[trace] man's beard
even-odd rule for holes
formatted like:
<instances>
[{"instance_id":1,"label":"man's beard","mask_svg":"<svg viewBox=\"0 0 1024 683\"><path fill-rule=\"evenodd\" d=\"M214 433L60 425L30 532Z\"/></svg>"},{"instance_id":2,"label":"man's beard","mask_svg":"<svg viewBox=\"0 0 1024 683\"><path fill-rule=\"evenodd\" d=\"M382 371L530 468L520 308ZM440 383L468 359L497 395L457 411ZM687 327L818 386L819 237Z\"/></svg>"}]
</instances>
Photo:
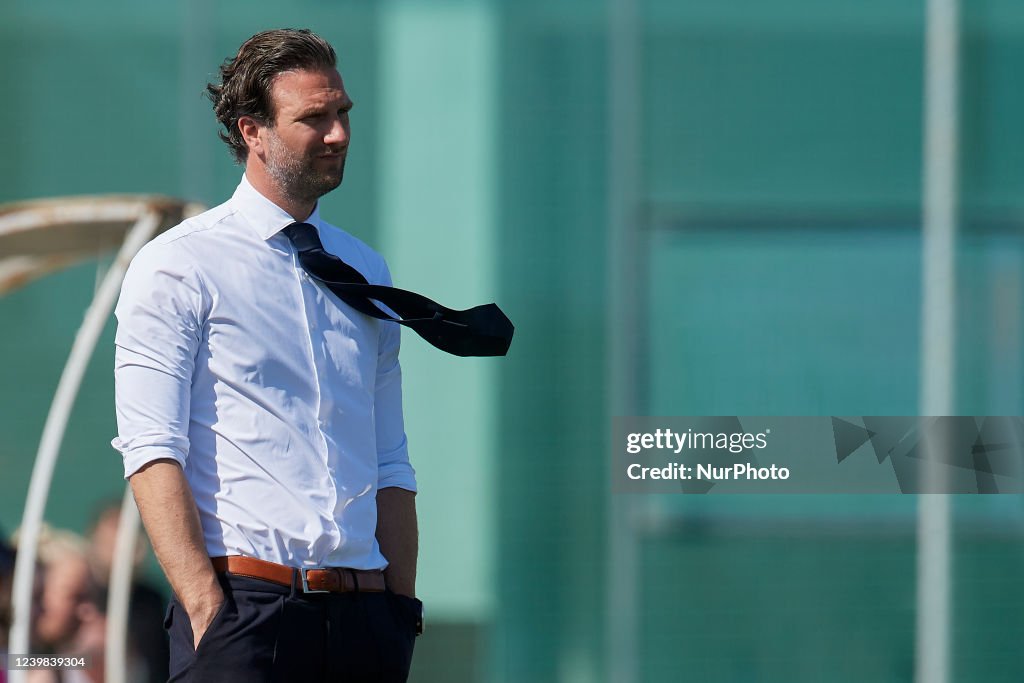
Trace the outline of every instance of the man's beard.
<instances>
[{"instance_id":1,"label":"man's beard","mask_svg":"<svg viewBox=\"0 0 1024 683\"><path fill-rule=\"evenodd\" d=\"M314 201L341 185L344 171L345 159L343 156L339 168L319 171L314 167L316 157L305 158L292 155L273 136L266 162L267 172L285 195L296 200Z\"/></svg>"}]
</instances>

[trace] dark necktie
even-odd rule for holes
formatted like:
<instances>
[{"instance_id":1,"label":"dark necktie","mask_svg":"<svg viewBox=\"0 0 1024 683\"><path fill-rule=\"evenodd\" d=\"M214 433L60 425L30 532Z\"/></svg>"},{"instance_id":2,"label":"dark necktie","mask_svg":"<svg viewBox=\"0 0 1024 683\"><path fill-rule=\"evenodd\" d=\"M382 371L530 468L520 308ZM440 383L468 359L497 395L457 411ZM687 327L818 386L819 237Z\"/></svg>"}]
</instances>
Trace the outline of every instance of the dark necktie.
<instances>
[{"instance_id":1,"label":"dark necktie","mask_svg":"<svg viewBox=\"0 0 1024 683\"><path fill-rule=\"evenodd\" d=\"M369 316L402 324L412 329L435 347L457 356L502 356L507 353L515 327L496 304L492 303L461 311L449 309L419 294L392 287L369 284L363 275L336 256L325 251L314 226L306 223L295 223L282 230L297 250L300 264L310 276L322 283L353 308ZM372 300L379 301L401 317L395 318L379 308Z\"/></svg>"}]
</instances>

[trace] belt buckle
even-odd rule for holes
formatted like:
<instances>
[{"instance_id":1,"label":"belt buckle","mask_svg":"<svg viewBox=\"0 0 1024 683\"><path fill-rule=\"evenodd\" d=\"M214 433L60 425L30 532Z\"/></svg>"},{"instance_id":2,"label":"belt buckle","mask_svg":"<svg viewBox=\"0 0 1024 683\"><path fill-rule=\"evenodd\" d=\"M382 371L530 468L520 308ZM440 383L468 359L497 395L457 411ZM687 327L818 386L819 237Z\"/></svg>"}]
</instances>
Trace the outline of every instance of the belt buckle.
<instances>
[{"instance_id":1,"label":"belt buckle","mask_svg":"<svg viewBox=\"0 0 1024 683\"><path fill-rule=\"evenodd\" d=\"M308 568L299 568L303 593L311 594L318 593L329 593L329 590L322 590L310 589L308 582L307 573L310 569ZM317 570L322 568L311 568L312 569Z\"/></svg>"}]
</instances>

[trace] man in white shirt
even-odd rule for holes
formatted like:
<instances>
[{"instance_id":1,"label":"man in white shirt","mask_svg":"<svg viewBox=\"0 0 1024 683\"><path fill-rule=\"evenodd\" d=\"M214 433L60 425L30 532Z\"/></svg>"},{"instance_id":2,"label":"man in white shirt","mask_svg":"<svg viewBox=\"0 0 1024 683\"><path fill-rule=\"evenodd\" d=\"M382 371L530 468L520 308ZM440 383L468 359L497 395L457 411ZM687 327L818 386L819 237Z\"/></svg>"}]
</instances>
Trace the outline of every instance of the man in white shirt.
<instances>
[{"instance_id":1,"label":"man in white shirt","mask_svg":"<svg viewBox=\"0 0 1024 683\"><path fill-rule=\"evenodd\" d=\"M231 200L168 231L143 248L131 263L118 304L115 368L119 450L153 548L175 593L165 623L171 638L171 681L405 681L423 608L414 596L417 549L414 472L409 463L402 416L398 325L361 314L308 276L286 229L296 223L316 233L325 250L341 258L373 284L391 285L387 264L371 248L321 219L316 201L341 183L349 140L349 100L330 45L311 32L287 29L257 33L221 66L221 82L207 86L225 141L246 171Z\"/></svg>"}]
</instances>

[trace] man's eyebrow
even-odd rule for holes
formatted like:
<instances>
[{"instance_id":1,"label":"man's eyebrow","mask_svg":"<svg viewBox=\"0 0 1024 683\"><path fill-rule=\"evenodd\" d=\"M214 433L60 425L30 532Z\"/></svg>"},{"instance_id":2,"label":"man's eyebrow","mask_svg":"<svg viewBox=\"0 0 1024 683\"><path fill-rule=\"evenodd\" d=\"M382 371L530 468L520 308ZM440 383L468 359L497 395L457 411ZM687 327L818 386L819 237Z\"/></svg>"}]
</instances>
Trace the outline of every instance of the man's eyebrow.
<instances>
[{"instance_id":1,"label":"man's eyebrow","mask_svg":"<svg viewBox=\"0 0 1024 683\"><path fill-rule=\"evenodd\" d=\"M315 105L301 110L295 117L299 119L309 116L321 114L331 109L332 108L326 105ZM350 111L354 106L354 102L350 99L342 103L338 110L346 112Z\"/></svg>"}]
</instances>

